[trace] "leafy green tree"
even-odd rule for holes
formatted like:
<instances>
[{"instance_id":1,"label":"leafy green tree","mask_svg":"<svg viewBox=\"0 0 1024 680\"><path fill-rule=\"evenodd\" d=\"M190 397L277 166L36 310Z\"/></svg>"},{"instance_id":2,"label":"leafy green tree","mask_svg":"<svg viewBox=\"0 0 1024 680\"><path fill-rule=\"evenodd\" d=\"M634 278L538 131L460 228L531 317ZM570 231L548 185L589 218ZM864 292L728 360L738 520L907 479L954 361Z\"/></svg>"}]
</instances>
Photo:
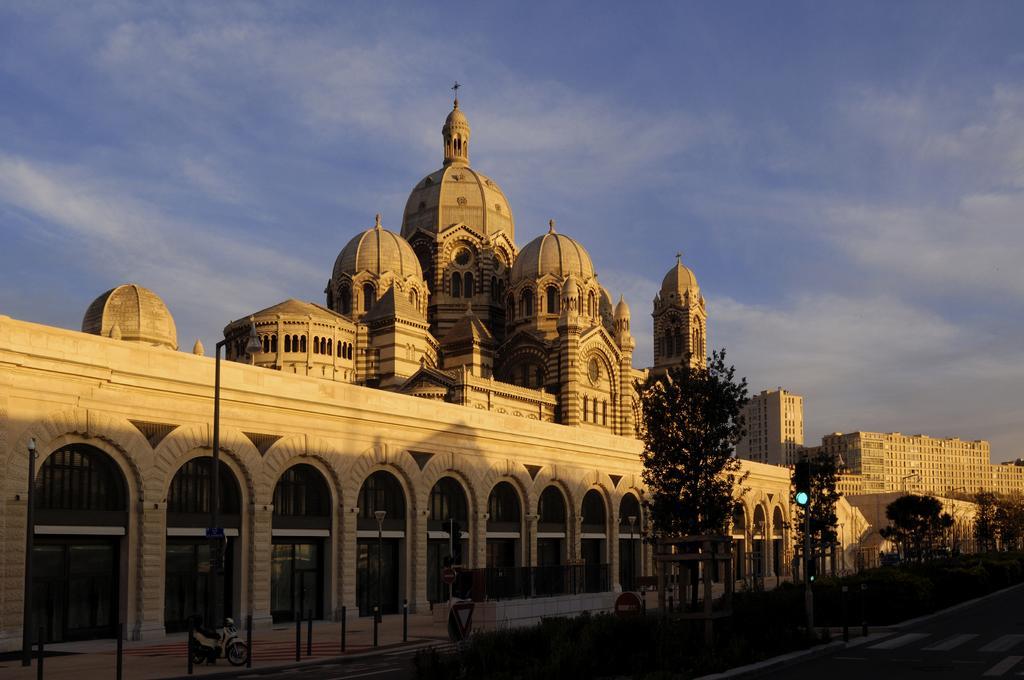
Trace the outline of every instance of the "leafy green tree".
<instances>
[{"instance_id":1,"label":"leafy green tree","mask_svg":"<svg viewBox=\"0 0 1024 680\"><path fill-rule=\"evenodd\" d=\"M998 538L1000 548L1004 550L1015 550L1020 548L1024 531L1024 507L1018 499L1004 497L997 500L994 520L995 532Z\"/></svg>"},{"instance_id":2,"label":"leafy green tree","mask_svg":"<svg viewBox=\"0 0 1024 680\"><path fill-rule=\"evenodd\" d=\"M991 492L982 492L975 495L974 501L977 507L974 524L974 533L979 549L984 552L994 549L997 531L997 522L996 518L997 508L997 496Z\"/></svg>"},{"instance_id":3,"label":"leafy green tree","mask_svg":"<svg viewBox=\"0 0 1024 680\"><path fill-rule=\"evenodd\" d=\"M953 517L948 513L942 513L942 502L932 496L922 496L910 494L898 498L887 506L886 515L891 524L879 532L882 537L891 540L901 546L901 551L905 557L922 561L925 557L933 554L935 550L943 544L946 533L953 524Z\"/></svg>"},{"instance_id":4,"label":"leafy green tree","mask_svg":"<svg viewBox=\"0 0 1024 680\"><path fill-rule=\"evenodd\" d=\"M740 461L734 457L734 448L745 433L742 410L748 400L746 379L735 380L735 367L725 365L725 349L713 353L706 367L691 367L688 361L637 386L642 404L641 436L645 446L642 456L644 481L650 491L648 503L653 529L662 536L676 536L721 534L725 532L737 502L735 487L743 482L745 475L740 475Z\"/></svg>"},{"instance_id":5,"label":"leafy green tree","mask_svg":"<svg viewBox=\"0 0 1024 680\"><path fill-rule=\"evenodd\" d=\"M810 529L813 554L824 555L827 546L834 544L838 536L838 518L835 506L842 495L837 489L838 467L834 456L823 451L809 457L810 483ZM797 546L804 546L805 513L808 509L795 503L795 487L791 489L792 503L796 508L795 527Z\"/></svg>"}]
</instances>

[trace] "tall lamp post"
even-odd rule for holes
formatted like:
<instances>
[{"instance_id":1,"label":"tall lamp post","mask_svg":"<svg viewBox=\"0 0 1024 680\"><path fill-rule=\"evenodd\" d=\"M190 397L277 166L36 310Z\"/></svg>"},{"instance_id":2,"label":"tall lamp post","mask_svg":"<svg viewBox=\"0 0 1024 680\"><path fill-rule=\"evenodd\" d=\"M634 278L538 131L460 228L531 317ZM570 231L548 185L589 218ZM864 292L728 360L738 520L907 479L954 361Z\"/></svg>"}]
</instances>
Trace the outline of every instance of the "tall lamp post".
<instances>
[{"instance_id":1,"label":"tall lamp post","mask_svg":"<svg viewBox=\"0 0 1024 680\"><path fill-rule=\"evenodd\" d=\"M636 536L636 526L638 518L636 515L631 515L627 518L630 526L630 569L633 582L630 584L635 591L636 587L635 584L636 574L636 546L635 542Z\"/></svg>"},{"instance_id":2,"label":"tall lamp post","mask_svg":"<svg viewBox=\"0 0 1024 680\"><path fill-rule=\"evenodd\" d=\"M27 497L25 555L23 621L22 666L31 666L31 638L33 625L32 616L33 557L34 541L34 501L36 442L35 438L30 438L28 445L29 460Z\"/></svg>"},{"instance_id":3,"label":"tall lamp post","mask_svg":"<svg viewBox=\"0 0 1024 680\"><path fill-rule=\"evenodd\" d=\"M215 380L212 455L212 467L210 479L210 512L209 527L212 531L209 537L210 565L208 574L207 605L207 627L217 629L216 612L218 589L218 572L223 569L224 550L226 539L219 527L220 519L219 474L220 456L219 451L220 429L220 375L221 351L230 340L226 338L215 344ZM261 351L262 347L254 324L251 323L245 351L251 355Z\"/></svg>"},{"instance_id":4,"label":"tall lamp post","mask_svg":"<svg viewBox=\"0 0 1024 680\"><path fill-rule=\"evenodd\" d=\"M374 514L378 527L378 544L377 575L378 587L377 620L382 621L383 593L382 563L383 551L383 542L382 537L383 527L383 523L387 513L386 510L376 510Z\"/></svg>"}]
</instances>

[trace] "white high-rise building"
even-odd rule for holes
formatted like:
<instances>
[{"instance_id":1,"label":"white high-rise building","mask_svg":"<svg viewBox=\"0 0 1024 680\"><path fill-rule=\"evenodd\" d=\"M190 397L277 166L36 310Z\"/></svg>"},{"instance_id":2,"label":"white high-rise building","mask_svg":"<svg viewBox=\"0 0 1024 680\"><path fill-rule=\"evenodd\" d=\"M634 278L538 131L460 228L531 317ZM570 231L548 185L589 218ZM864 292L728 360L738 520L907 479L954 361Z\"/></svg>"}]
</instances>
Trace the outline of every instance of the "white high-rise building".
<instances>
[{"instance_id":1,"label":"white high-rise building","mask_svg":"<svg viewBox=\"0 0 1024 680\"><path fill-rule=\"evenodd\" d=\"M746 419L747 435L737 446L737 457L745 459L775 465L790 465L794 463L803 447L804 435L803 397L780 387L776 390L766 390L752 397L743 411Z\"/></svg>"}]
</instances>

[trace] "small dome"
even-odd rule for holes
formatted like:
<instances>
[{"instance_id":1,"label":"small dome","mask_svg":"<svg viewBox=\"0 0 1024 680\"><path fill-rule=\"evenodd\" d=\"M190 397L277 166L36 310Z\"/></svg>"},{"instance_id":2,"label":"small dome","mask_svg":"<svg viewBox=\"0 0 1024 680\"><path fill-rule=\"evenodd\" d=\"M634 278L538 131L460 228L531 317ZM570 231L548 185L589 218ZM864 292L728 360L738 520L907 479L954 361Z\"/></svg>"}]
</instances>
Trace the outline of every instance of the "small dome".
<instances>
[{"instance_id":1,"label":"small dome","mask_svg":"<svg viewBox=\"0 0 1024 680\"><path fill-rule=\"evenodd\" d=\"M628 305L624 299L624 296L620 295L620 299L614 309L614 319L630 318L630 310Z\"/></svg>"},{"instance_id":2,"label":"small dome","mask_svg":"<svg viewBox=\"0 0 1024 680\"><path fill-rule=\"evenodd\" d=\"M665 275L661 287L660 296L663 301L683 300L687 291L695 295L699 295L699 289L696 278L692 271L681 264L681 255L677 255L676 265Z\"/></svg>"},{"instance_id":3,"label":"small dome","mask_svg":"<svg viewBox=\"0 0 1024 680\"><path fill-rule=\"evenodd\" d=\"M87 309L82 324L83 332L109 337L117 336L126 341L143 343L178 350L175 323L167 307L160 297L150 290L135 284L125 284L107 291L94 300Z\"/></svg>"},{"instance_id":4,"label":"small dome","mask_svg":"<svg viewBox=\"0 0 1024 680\"><path fill-rule=\"evenodd\" d=\"M554 230L554 221L550 221L548 232L525 245L516 259L512 269L511 280L513 285L522 280L537 280L546 275L554 275L560 279L573 274L583 283L596 276L589 253L575 240Z\"/></svg>"},{"instance_id":5,"label":"small dome","mask_svg":"<svg viewBox=\"0 0 1024 680\"><path fill-rule=\"evenodd\" d=\"M457 99L454 99L453 109L449 114L446 119L442 129L443 135L452 130L460 129L464 130L468 136L470 129L467 117L459 107Z\"/></svg>"},{"instance_id":6,"label":"small dome","mask_svg":"<svg viewBox=\"0 0 1024 680\"><path fill-rule=\"evenodd\" d=\"M333 271L333 277L336 281L343 274L351 277L364 270L379 275L390 272L403 279L412 275L422 280L422 271L418 260L412 248L406 240L399 235L382 227L380 223L380 216L378 213L376 225L353 238L342 250L336 260Z\"/></svg>"}]
</instances>

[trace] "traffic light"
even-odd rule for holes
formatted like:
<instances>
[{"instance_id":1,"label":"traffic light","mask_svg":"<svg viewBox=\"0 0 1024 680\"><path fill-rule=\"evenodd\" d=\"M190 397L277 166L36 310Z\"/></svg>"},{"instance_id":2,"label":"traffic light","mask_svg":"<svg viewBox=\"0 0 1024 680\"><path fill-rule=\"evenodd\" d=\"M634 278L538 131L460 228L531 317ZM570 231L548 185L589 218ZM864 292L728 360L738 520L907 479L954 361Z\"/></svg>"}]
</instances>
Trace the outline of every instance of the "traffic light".
<instances>
[{"instance_id":1,"label":"traffic light","mask_svg":"<svg viewBox=\"0 0 1024 680\"><path fill-rule=\"evenodd\" d=\"M814 582L816 578L817 566L817 560L812 557L807 561L807 567L808 579L810 582Z\"/></svg>"},{"instance_id":2,"label":"traffic light","mask_svg":"<svg viewBox=\"0 0 1024 680\"><path fill-rule=\"evenodd\" d=\"M794 487L794 495L796 503L800 506L805 507L809 505L811 489L810 480L810 470L809 461L805 460L798 461L795 465L793 472L792 479Z\"/></svg>"}]
</instances>

